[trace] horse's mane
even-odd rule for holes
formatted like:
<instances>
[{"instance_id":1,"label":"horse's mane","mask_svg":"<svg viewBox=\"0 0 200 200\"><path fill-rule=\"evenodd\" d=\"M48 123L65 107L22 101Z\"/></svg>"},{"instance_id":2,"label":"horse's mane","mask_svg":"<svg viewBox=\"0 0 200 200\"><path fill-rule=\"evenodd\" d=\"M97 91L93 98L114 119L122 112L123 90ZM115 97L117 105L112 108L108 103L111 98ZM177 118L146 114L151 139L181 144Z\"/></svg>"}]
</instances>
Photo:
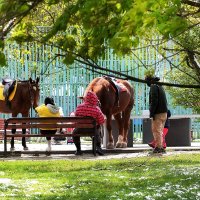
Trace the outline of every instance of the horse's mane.
<instances>
[{"instance_id":1,"label":"horse's mane","mask_svg":"<svg viewBox=\"0 0 200 200\"><path fill-rule=\"evenodd\" d=\"M89 91L93 91L94 93L94 87L96 92L97 91L99 90L104 86L102 84L98 84L98 82L101 78L102 77L98 77L96 78L91 82L90 83L86 89L84 95L85 97L85 94Z\"/></svg>"}]
</instances>

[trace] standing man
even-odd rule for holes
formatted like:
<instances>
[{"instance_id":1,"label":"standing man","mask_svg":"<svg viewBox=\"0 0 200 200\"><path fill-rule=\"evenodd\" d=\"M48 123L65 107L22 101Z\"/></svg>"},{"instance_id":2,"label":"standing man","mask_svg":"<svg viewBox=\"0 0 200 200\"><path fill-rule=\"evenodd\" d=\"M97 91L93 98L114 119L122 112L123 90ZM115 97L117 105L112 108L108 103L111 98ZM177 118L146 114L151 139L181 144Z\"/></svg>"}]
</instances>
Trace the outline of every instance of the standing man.
<instances>
[{"instance_id":1,"label":"standing man","mask_svg":"<svg viewBox=\"0 0 200 200\"><path fill-rule=\"evenodd\" d=\"M162 86L157 84L157 83L160 79L159 77L147 76L145 78L146 82L147 80L147 84L150 88L149 95L149 104L150 118L152 118L152 131L155 142L155 147L153 151L153 153L165 153L165 149L163 147L163 139L162 135L164 126L167 119L167 112L168 110L167 105L167 101L165 92Z\"/></svg>"},{"instance_id":2,"label":"standing man","mask_svg":"<svg viewBox=\"0 0 200 200\"><path fill-rule=\"evenodd\" d=\"M167 146L165 138L168 132L168 131L170 124L169 118L171 117L171 112L172 111L168 110L167 115L167 119L165 123L162 136L163 136L163 147L165 150ZM148 143L149 146L153 148L155 148L155 140L151 141L153 142Z\"/></svg>"}]
</instances>

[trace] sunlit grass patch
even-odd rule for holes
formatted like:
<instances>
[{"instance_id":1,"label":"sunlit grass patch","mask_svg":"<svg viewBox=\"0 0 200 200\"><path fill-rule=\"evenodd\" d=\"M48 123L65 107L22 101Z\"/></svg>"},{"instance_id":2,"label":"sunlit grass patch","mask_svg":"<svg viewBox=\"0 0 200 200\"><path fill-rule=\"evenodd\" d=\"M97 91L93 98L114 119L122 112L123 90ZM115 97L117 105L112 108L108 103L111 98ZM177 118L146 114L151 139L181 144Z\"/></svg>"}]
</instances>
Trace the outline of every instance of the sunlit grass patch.
<instances>
[{"instance_id":1,"label":"sunlit grass patch","mask_svg":"<svg viewBox=\"0 0 200 200\"><path fill-rule=\"evenodd\" d=\"M147 157L123 159L103 160L68 160L34 161L16 161L12 162L6 161L0 162L0 199L66 199L75 200L79 199L84 200L107 199L113 200L146 199L150 200L165 199L183 199L200 200L200 154L183 155L156 157Z\"/></svg>"}]
</instances>

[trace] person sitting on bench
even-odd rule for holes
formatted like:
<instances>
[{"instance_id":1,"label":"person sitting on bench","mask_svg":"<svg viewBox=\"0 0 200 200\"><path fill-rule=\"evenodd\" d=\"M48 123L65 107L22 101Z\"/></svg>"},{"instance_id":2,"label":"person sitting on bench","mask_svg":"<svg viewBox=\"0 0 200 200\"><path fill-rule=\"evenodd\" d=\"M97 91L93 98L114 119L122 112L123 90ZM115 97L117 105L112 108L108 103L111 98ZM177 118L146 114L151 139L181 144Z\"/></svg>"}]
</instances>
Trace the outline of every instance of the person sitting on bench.
<instances>
[{"instance_id":1,"label":"person sitting on bench","mask_svg":"<svg viewBox=\"0 0 200 200\"><path fill-rule=\"evenodd\" d=\"M95 93L91 92L93 91L88 91L88 92L84 98L83 97L84 102L82 104L78 105L75 111L75 116L83 116L81 117L88 116L92 117L96 120L97 126L97 135L96 142L97 140L96 147L97 145L96 152L100 155L104 155L104 154L101 147L101 139L100 134L101 136L101 130L100 126L104 123L104 115L98 105L99 100ZM80 137L76 136L78 137L73 137L73 140L77 150L76 149L75 155L80 155L82 154L81 149ZM95 131L93 129L79 128L75 128L72 133L87 133L91 131Z\"/></svg>"},{"instance_id":2,"label":"person sitting on bench","mask_svg":"<svg viewBox=\"0 0 200 200\"><path fill-rule=\"evenodd\" d=\"M53 98L49 97L46 97L44 101L44 104L41 105L35 108L35 110L37 113L39 117L61 117L59 110L59 107L56 106L54 102ZM43 128L45 129L40 129L41 134L54 134L58 131L57 130L56 128L47 129ZM51 151L51 137L46 137L48 144L47 151Z\"/></svg>"}]
</instances>

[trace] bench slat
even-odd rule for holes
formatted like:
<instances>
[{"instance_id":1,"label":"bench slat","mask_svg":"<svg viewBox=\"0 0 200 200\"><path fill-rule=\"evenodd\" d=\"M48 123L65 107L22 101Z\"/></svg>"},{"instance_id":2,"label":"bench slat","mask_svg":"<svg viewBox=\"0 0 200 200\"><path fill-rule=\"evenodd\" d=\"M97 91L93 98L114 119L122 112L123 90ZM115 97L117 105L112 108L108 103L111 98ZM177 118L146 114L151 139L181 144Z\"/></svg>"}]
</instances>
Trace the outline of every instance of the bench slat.
<instances>
[{"instance_id":1,"label":"bench slat","mask_svg":"<svg viewBox=\"0 0 200 200\"><path fill-rule=\"evenodd\" d=\"M40 123L36 124L10 124L6 126L6 129L10 129L8 130L15 129L24 129L29 128L27 129L34 128L44 128L42 129L48 128L46 129L51 128L56 128L54 129L61 128L75 128L73 127L80 128L94 128L94 125L85 123L83 124L74 123L74 124L47 124L49 125Z\"/></svg>"},{"instance_id":2,"label":"bench slat","mask_svg":"<svg viewBox=\"0 0 200 200\"><path fill-rule=\"evenodd\" d=\"M87 117L58 117L60 118L56 117L44 117L40 118L10 118L4 121L9 124L12 123L46 123L44 122L53 123L74 123L72 122L81 123L93 123L95 120L93 118Z\"/></svg>"},{"instance_id":3,"label":"bench slat","mask_svg":"<svg viewBox=\"0 0 200 200\"><path fill-rule=\"evenodd\" d=\"M83 134L28 134L30 135L24 134L26 135L22 134L6 134L6 137L72 137L74 136L87 137L92 135L89 133L85 133Z\"/></svg>"}]
</instances>

